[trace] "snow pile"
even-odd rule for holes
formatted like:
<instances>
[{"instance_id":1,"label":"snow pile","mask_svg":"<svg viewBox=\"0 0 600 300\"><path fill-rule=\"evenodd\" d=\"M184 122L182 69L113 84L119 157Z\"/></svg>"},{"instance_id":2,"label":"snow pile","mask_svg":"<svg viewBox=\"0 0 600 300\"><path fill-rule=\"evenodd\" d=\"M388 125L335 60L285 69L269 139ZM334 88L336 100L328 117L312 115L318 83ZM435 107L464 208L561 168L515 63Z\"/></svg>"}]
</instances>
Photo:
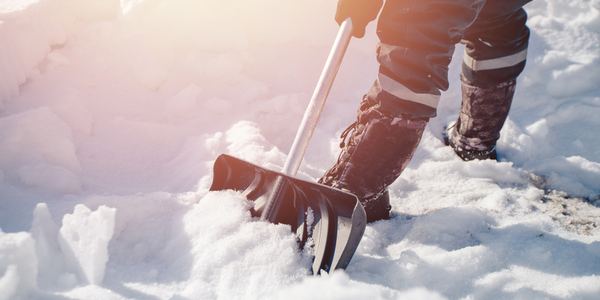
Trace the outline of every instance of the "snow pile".
<instances>
[{"instance_id":1,"label":"snow pile","mask_svg":"<svg viewBox=\"0 0 600 300\"><path fill-rule=\"evenodd\" d=\"M1 299L11 299L22 296L27 296L30 292L36 288L37 266L37 261L35 253L35 243L30 234L25 232L13 233L5 233L0 230L0 272L4 274L0 279L0 283Z\"/></svg>"},{"instance_id":2,"label":"snow pile","mask_svg":"<svg viewBox=\"0 0 600 300\"><path fill-rule=\"evenodd\" d=\"M0 268L4 274L0 281L0 287L6 300L19 296L26 296L37 291L38 278L40 278L41 287L56 286L63 288L71 288L79 282L83 283L100 284L103 280L106 263L109 259L108 252L108 242L113 234L114 226L115 210L102 206L98 210L93 212L83 205L76 205L74 213L65 215L60 230L52 220L46 204L40 202L34 211L34 218L30 233L23 232L7 234L0 232L0 241L2 242Z\"/></svg>"},{"instance_id":3,"label":"snow pile","mask_svg":"<svg viewBox=\"0 0 600 300\"><path fill-rule=\"evenodd\" d=\"M295 282L300 278L307 275L311 262L308 255L303 258L296 248L296 238L290 232L289 226L252 222L249 211L250 203L238 193L227 191L210 193L183 216L184 229L166 246L165 253L178 258L169 268L174 273L189 267L190 261L192 265L190 272L189 285L179 294L186 299L211 298L235 299L262 298L271 294L283 285ZM193 239L188 251L182 251L182 244L189 243L189 237L199 237Z\"/></svg>"},{"instance_id":4,"label":"snow pile","mask_svg":"<svg viewBox=\"0 0 600 300\"><path fill-rule=\"evenodd\" d=\"M93 212L85 206L80 204L75 206L73 214L68 214L63 217L63 225L60 229L58 239L60 247L65 257L65 263L68 270L77 274L82 282L92 284L100 284L103 280L106 263L109 259L108 254L108 243L114 232L116 210L104 206L100 206L97 211Z\"/></svg>"},{"instance_id":5,"label":"snow pile","mask_svg":"<svg viewBox=\"0 0 600 300\"><path fill-rule=\"evenodd\" d=\"M597 1L579 1L557 1L536 3L531 9L534 15L530 18L529 25L542 41L534 40L534 42L542 42L548 45L547 51L535 59L534 63L539 65L539 73L535 72L536 77L529 75L529 80L546 85L546 89L549 95L555 97L563 97L583 95L595 95L589 93L596 91L600 83L600 54L598 50L600 40L597 33L600 32L600 8Z\"/></svg>"},{"instance_id":6,"label":"snow pile","mask_svg":"<svg viewBox=\"0 0 600 300\"><path fill-rule=\"evenodd\" d=\"M579 197L594 199L599 198L600 180L600 165L597 160L600 155L600 141L597 137L597 131L600 126L597 116L600 111L598 104L600 59L600 7L597 1L535 1L526 7L530 16L528 24L532 31L529 56L526 70L520 79L515 104L512 109L509 123L503 130L503 136L499 144L499 149L506 154L507 159L531 172L545 176L547 188L562 190Z\"/></svg>"},{"instance_id":7,"label":"snow pile","mask_svg":"<svg viewBox=\"0 0 600 300\"><path fill-rule=\"evenodd\" d=\"M28 77L35 73L37 65L50 51L50 45L64 43L66 34L59 21L54 15L48 14L46 9L41 4L34 1L25 2L10 0L0 5L0 38L4 41L0 46L0 56L2 60L0 64L0 73L3 77L0 81L0 108L4 107L3 102L19 94L19 85L25 82ZM35 20L35 22L28 21Z\"/></svg>"},{"instance_id":8,"label":"snow pile","mask_svg":"<svg viewBox=\"0 0 600 300\"><path fill-rule=\"evenodd\" d=\"M65 271L63 254L59 244L59 227L55 224L45 203L38 203L33 213L34 217L30 231L32 236L35 241L35 252L38 264L38 269L41 285L49 284L50 286L56 285L68 287L72 286L77 282L76 275Z\"/></svg>"},{"instance_id":9,"label":"snow pile","mask_svg":"<svg viewBox=\"0 0 600 300\"><path fill-rule=\"evenodd\" d=\"M0 299L151 299L466 299L563 298L596 299L600 293L600 208L599 69L599 1L537 0L527 5L532 33L527 66L519 81L514 104L498 145L501 161L462 162L440 139L443 128L456 119L460 102L458 79L463 48L458 47L450 70L451 87L442 97L438 117L430 121L417 152L402 176L390 188L393 219L370 224L348 269L317 277L308 276L311 256L298 250L289 226L258 222L249 215L252 203L233 191L210 192L213 161L224 152L273 170L280 170L338 29L333 19L336 1L216 0L189 1L183 0L9 0L0 2ZM372 83L378 68L374 55L376 39L374 22L363 39L353 39L297 177L313 181L335 162L339 149L339 134L353 121L359 100Z\"/></svg>"},{"instance_id":10,"label":"snow pile","mask_svg":"<svg viewBox=\"0 0 600 300\"><path fill-rule=\"evenodd\" d=\"M59 117L46 107L42 107L6 117L0 119L0 134L4 137L0 142L0 168L4 169L4 179L10 181L18 180L27 185L42 187L50 191L60 193L72 193L78 191L81 184L77 174L82 170L77 156L70 129Z\"/></svg>"},{"instance_id":11,"label":"snow pile","mask_svg":"<svg viewBox=\"0 0 600 300\"><path fill-rule=\"evenodd\" d=\"M89 22L112 19L117 16L119 0L111 0L107 1L97 0L84 2L72 0L61 0L57 1L45 0L5 0L0 5L0 38L3 42L0 46L0 73L3 77L0 81L0 108L4 107L3 102L19 94L19 85L23 84L28 78L39 74L38 64L51 52L51 47L65 43L68 35L73 29L74 22Z\"/></svg>"}]
</instances>

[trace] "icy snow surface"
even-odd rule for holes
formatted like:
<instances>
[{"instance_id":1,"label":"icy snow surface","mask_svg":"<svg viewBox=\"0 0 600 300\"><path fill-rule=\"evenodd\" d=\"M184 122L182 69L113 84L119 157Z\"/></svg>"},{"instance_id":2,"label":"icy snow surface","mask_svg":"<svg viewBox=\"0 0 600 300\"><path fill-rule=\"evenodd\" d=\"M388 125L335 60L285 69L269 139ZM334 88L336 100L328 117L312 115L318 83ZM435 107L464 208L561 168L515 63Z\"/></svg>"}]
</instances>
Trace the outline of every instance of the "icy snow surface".
<instances>
[{"instance_id":1,"label":"icy snow surface","mask_svg":"<svg viewBox=\"0 0 600 300\"><path fill-rule=\"evenodd\" d=\"M430 122L412 163L391 188L393 219L370 224L348 269L317 277L308 275L311 255L297 251L295 239L287 226L253 221L249 213L251 205L242 195L230 191L208 192L214 159L223 152L277 171L281 168L336 33L335 0L36 0L1 0L0 9L0 299L514 299L600 299L600 29L600 0L536 0L526 6L532 33L527 67L520 79L513 107L498 146L500 161L463 162L441 141L443 128L456 119L460 102L458 74L463 47L458 46L451 67L451 89L443 94L438 117ZM315 180L337 159L340 132L354 120L354 109L377 75L375 25L370 24L366 38L353 39L299 173L300 179Z\"/></svg>"}]
</instances>

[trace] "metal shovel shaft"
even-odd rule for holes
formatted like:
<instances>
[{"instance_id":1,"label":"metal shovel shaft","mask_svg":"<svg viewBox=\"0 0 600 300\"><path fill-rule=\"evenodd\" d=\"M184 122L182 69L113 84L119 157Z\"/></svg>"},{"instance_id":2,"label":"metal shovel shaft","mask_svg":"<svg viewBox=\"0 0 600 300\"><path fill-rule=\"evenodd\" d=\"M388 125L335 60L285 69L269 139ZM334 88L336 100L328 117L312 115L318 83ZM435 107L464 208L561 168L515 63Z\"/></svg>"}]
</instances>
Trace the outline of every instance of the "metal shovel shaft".
<instances>
[{"instance_id":1,"label":"metal shovel shaft","mask_svg":"<svg viewBox=\"0 0 600 300\"><path fill-rule=\"evenodd\" d=\"M341 25L337 36L322 73L310 102L306 110L301 124L299 128L286 162L283 168L282 173L293 176L295 176L298 170L315 128L318 122L326 100L342 61L343 57L351 39L352 33L352 22L349 17Z\"/></svg>"}]
</instances>

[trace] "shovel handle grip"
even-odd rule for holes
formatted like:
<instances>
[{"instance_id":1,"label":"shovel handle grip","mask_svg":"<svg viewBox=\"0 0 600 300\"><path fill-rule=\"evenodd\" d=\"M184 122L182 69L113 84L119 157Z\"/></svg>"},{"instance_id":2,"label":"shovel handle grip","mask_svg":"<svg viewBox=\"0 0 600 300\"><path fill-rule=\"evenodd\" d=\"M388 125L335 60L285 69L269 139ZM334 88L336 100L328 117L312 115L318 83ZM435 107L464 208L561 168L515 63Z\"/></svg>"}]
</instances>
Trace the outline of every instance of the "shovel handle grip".
<instances>
[{"instance_id":1,"label":"shovel handle grip","mask_svg":"<svg viewBox=\"0 0 600 300\"><path fill-rule=\"evenodd\" d=\"M324 106L325 102L330 90L352 36L352 32L353 28L351 19L347 18L341 25L334 43L310 102L306 110L301 124L297 133L286 162L282 171L283 173L291 176L295 176L298 170L315 128L317 124Z\"/></svg>"}]
</instances>

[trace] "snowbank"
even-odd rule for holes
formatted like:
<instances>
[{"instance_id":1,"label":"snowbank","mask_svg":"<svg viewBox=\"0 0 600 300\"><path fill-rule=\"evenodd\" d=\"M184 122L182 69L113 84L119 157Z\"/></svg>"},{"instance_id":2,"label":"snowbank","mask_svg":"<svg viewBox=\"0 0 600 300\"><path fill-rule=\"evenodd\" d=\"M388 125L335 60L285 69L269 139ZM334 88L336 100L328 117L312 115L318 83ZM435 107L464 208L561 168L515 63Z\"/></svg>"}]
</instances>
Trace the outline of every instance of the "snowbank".
<instances>
[{"instance_id":1,"label":"snowbank","mask_svg":"<svg viewBox=\"0 0 600 300\"><path fill-rule=\"evenodd\" d=\"M5 0L0 6L0 49L0 73L3 77L0 81L0 110L3 106L3 102L19 94L19 85L23 84L27 79L40 73L39 65L51 51L53 47L63 45L66 41L68 34L74 30L75 23L84 22L91 22L116 18L119 11L118 6L119 0L102 1L98 0L84 2L72 0L60 0L56 1L46 0ZM52 55L48 58L52 61Z\"/></svg>"},{"instance_id":2,"label":"snowbank","mask_svg":"<svg viewBox=\"0 0 600 300\"><path fill-rule=\"evenodd\" d=\"M0 272L4 274L0 279L0 283L1 299L14 299L12 298L27 296L30 292L36 288L37 276L37 261L35 253L35 243L30 234L25 232L13 233L4 233L0 231Z\"/></svg>"},{"instance_id":3,"label":"snowbank","mask_svg":"<svg viewBox=\"0 0 600 300\"><path fill-rule=\"evenodd\" d=\"M431 120L410 166L390 188L393 219L370 224L348 269L317 277L308 276L311 255L297 251L295 238L287 226L258 222L249 215L251 203L232 191L209 192L213 160L225 152L273 170L281 169L338 27L332 19L337 1L215 0L190 1L180 0L6 0L0 3L0 238L0 299L96 298L109 299L365 299L468 299L561 298L596 299L600 293L600 215L599 62L600 5L596 0L536 0L526 6L532 33L527 66L519 81L513 108L498 145L500 162L485 161L463 162L441 140L442 128L456 119L460 102L458 75L462 48L458 47L451 65L451 87L442 97L438 117ZM314 181L337 159L340 132L353 121L357 104L377 74L375 25L371 24L364 39L353 39L297 177Z\"/></svg>"},{"instance_id":4,"label":"snowbank","mask_svg":"<svg viewBox=\"0 0 600 300\"><path fill-rule=\"evenodd\" d=\"M0 166L4 171L4 179L10 181L18 180L26 185L42 187L50 191L60 193L70 193L78 191L80 187L80 180L76 174L80 172L81 168L72 139L71 130L62 120L49 109L45 107L37 108L18 114L12 115L0 119L0 134L4 137L0 142Z\"/></svg>"}]
</instances>

